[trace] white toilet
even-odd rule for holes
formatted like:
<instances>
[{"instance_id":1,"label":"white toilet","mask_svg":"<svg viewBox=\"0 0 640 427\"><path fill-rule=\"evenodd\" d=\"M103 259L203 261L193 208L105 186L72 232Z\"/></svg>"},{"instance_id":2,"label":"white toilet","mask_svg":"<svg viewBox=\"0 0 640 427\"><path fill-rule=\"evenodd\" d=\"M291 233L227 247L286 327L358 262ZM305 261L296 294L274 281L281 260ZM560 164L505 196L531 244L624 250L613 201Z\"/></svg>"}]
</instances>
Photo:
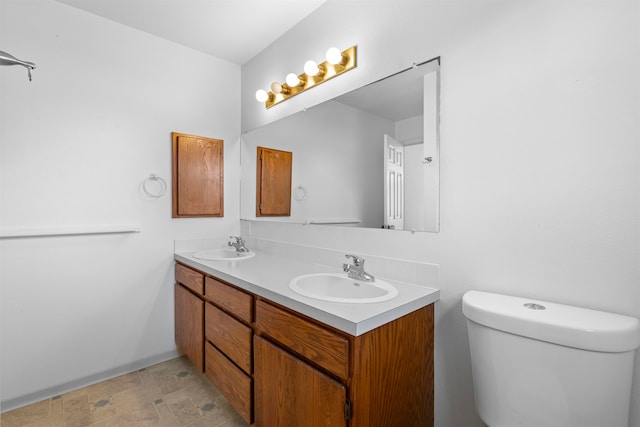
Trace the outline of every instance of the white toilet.
<instances>
[{"instance_id":1,"label":"white toilet","mask_svg":"<svg viewBox=\"0 0 640 427\"><path fill-rule=\"evenodd\" d=\"M480 417L491 427L545 427L549 426L578 427L628 427L635 348L640 347L640 322L637 318L558 304L470 290L463 297L463 312L467 319L476 405Z\"/></svg>"}]
</instances>

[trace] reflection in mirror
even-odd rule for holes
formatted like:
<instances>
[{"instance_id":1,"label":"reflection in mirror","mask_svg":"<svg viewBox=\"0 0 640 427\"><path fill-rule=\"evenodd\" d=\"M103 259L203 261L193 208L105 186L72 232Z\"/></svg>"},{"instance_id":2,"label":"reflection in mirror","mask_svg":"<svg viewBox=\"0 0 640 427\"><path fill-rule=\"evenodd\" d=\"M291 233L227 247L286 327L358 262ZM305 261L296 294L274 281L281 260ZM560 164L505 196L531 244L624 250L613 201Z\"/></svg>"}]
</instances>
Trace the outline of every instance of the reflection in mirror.
<instances>
[{"instance_id":1,"label":"reflection in mirror","mask_svg":"<svg viewBox=\"0 0 640 427\"><path fill-rule=\"evenodd\" d=\"M277 150L260 146L257 147L256 180L256 216L290 216L291 204L291 182L292 160L292 153L287 151Z\"/></svg>"},{"instance_id":2,"label":"reflection in mirror","mask_svg":"<svg viewBox=\"0 0 640 427\"><path fill-rule=\"evenodd\" d=\"M242 141L241 218L251 220L322 224L417 231L439 232L439 58L425 62L353 91L245 134ZM266 146L293 153L290 215L285 217L256 216L257 206L256 154L258 146Z\"/></svg>"}]
</instances>

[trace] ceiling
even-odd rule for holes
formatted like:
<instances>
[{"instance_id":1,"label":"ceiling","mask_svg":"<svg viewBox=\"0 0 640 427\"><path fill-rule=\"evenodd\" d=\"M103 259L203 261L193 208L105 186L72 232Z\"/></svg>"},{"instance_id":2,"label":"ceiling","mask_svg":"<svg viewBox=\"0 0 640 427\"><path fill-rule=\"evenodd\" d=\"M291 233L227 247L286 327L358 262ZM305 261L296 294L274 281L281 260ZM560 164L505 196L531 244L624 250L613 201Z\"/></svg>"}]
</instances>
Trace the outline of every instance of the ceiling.
<instances>
[{"instance_id":1,"label":"ceiling","mask_svg":"<svg viewBox=\"0 0 640 427\"><path fill-rule=\"evenodd\" d=\"M56 0L62 3L197 50L239 65L243 65L325 2L327 0Z\"/></svg>"}]
</instances>

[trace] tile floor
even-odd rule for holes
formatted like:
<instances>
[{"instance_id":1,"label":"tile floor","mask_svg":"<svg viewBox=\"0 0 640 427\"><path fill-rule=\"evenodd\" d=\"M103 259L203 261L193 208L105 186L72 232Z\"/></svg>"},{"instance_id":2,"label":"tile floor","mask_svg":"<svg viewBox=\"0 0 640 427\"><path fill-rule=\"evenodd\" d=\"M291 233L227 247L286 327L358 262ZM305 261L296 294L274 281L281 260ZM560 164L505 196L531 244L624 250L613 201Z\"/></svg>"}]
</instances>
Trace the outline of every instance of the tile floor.
<instances>
[{"instance_id":1,"label":"tile floor","mask_svg":"<svg viewBox=\"0 0 640 427\"><path fill-rule=\"evenodd\" d=\"M4 413L0 417L0 427L90 427L177 426L194 427L200 426L215 427L244 427L248 426L216 388L183 356L143 369Z\"/></svg>"}]
</instances>

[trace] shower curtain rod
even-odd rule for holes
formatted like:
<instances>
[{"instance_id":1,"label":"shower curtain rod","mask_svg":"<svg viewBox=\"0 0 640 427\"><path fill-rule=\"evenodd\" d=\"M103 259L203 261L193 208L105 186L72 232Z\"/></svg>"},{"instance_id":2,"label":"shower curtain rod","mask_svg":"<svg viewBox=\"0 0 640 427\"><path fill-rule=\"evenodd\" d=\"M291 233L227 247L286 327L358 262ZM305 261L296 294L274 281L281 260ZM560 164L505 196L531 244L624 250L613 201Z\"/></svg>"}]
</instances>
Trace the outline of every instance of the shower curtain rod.
<instances>
[{"instance_id":1,"label":"shower curtain rod","mask_svg":"<svg viewBox=\"0 0 640 427\"><path fill-rule=\"evenodd\" d=\"M31 70L37 68L35 64L31 62L20 60L9 54L3 51L0 51L0 65L7 66L15 65L19 65L23 66L27 68L29 81L32 81Z\"/></svg>"}]
</instances>

